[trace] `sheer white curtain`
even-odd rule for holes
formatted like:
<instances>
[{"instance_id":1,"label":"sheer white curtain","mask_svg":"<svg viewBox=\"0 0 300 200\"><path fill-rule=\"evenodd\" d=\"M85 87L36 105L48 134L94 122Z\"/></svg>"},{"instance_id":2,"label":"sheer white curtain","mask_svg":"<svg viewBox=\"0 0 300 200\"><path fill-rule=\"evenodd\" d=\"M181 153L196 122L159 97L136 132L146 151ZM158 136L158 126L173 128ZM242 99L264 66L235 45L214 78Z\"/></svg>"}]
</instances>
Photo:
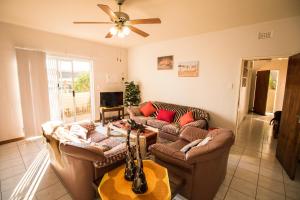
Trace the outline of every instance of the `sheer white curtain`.
<instances>
[{"instance_id":1,"label":"sheer white curtain","mask_svg":"<svg viewBox=\"0 0 300 200\"><path fill-rule=\"evenodd\" d=\"M48 85L46 65L46 56L44 52L36 51L21 49L16 49L17 62L18 66L18 74L19 80L21 101L23 121L24 131L25 137L29 137L36 136L41 134L41 124L49 120L50 116L48 94Z\"/></svg>"},{"instance_id":2,"label":"sheer white curtain","mask_svg":"<svg viewBox=\"0 0 300 200\"><path fill-rule=\"evenodd\" d=\"M58 61L57 59L48 57L46 62L47 66L48 86L49 98L50 114L51 120L61 120L62 118L61 116L59 94L59 90L58 83L59 85L58 66Z\"/></svg>"}]
</instances>

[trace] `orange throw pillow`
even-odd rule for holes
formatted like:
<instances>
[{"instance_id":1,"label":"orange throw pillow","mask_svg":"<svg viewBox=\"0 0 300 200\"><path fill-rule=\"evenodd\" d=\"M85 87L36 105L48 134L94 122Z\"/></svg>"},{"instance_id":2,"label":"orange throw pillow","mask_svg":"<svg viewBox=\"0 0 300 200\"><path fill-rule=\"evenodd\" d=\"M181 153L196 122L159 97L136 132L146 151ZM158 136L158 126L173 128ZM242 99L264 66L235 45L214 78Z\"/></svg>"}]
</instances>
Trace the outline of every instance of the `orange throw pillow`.
<instances>
[{"instance_id":1,"label":"orange throw pillow","mask_svg":"<svg viewBox=\"0 0 300 200\"><path fill-rule=\"evenodd\" d=\"M153 106L151 102L146 103L144 106L143 105L140 109L140 112L146 117L150 116L152 114L156 111L155 107Z\"/></svg>"},{"instance_id":2,"label":"orange throw pillow","mask_svg":"<svg viewBox=\"0 0 300 200\"><path fill-rule=\"evenodd\" d=\"M194 121L193 115L192 111L190 111L188 112L182 116L180 117L179 122L180 126L183 126L189 123Z\"/></svg>"}]
</instances>

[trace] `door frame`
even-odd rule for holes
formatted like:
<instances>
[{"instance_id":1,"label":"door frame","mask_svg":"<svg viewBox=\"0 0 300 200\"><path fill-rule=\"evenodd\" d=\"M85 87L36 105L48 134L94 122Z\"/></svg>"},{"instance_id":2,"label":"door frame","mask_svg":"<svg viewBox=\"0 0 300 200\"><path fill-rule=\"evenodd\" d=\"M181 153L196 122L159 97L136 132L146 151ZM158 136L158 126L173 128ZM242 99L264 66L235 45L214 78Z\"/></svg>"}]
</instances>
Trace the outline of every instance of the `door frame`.
<instances>
[{"instance_id":1,"label":"door frame","mask_svg":"<svg viewBox=\"0 0 300 200\"><path fill-rule=\"evenodd\" d=\"M74 60L88 62L90 63L90 92L91 114L91 120L95 121L95 112L96 108L95 101L94 76L94 60L90 58L86 57L68 56L64 56L56 54L49 54L45 55L49 58L52 58L66 61L70 61L72 64L72 73L73 75L73 62ZM74 78L72 75L72 83L74 84ZM58 65L57 68L57 72L59 72L58 69ZM59 109L61 110L62 108L60 107ZM75 101L75 100L74 98L73 101ZM74 102L74 106L75 104L75 102ZM75 116L74 119L76 118Z\"/></svg>"},{"instance_id":2,"label":"door frame","mask_svg":"<svg viewBox=\"0 0 300 200\"><path fill-rule=\"evenodd\" d=\"M244 60L250 60L254 61L261 60L272 59L276 59L287 58L291 56L293 54L288 54L290 55L275 56L271 56L253 57L244 57L240 58L239 71L239 77L238 90L238 94L237 96L235 106L236 104L235 115L235 126L234 133L237 133L239 125L239 112L240 100L241 90L243 74L243 64Z\"/></svg>"}]
</instances>

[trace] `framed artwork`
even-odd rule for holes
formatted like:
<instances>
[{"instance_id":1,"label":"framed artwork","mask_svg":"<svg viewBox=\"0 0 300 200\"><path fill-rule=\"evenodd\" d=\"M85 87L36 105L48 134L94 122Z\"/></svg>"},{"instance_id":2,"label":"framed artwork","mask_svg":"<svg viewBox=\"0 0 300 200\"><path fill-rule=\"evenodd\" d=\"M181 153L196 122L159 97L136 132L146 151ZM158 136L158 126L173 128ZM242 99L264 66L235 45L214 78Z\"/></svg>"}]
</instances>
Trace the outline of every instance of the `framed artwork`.
<instances>
[{"instance_id":1,"label":"framed artwork","mask_svg":"<svg viewBox=\"0 0 300 200\"><path fill-rule=\"evenodd\" d=\"M187 62L182 62L178 64L178 76L181 77L198 77L199 75L199 61L191 61Z\"/></svg>"},{"instance_id":2,"label":"framed artwork","mask_svg":"<svg viewBox=\"0 0 300 200\"><path fill-rule=\"evenodd\" d=\"M160 70L165 70L172 69L173 67L173 56L164 56L162 57L158 57L157 64L157 69Z\"/></svg>"}]
</instances>

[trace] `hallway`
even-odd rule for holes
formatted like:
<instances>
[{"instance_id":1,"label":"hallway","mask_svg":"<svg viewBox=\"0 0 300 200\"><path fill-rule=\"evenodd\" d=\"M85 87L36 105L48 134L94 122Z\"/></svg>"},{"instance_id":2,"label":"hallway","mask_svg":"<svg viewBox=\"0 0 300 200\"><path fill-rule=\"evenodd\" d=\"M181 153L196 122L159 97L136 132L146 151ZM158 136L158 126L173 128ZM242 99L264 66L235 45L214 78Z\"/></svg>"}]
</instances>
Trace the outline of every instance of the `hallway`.
<instances>
[{"instance_id":1,"label":"hallway","mask_svg":"<svg viewBox=\"0 0 300 200\"><path fill-rule=\"evenodd\" d=\"M272 138L272 126L269 125L270 117L266 116L252 115L253 114L247 116L245 120L241 123L236 136L236 141L231 150L228 163L228 169L225 181L220 188L215 198L216 199L224 199L228 200L235 199L268 199L272 200L279 199L285 199L289 200L296 199L300 199L300 171L298 167L297 177L295 181L290 180L278 161L275 156L277 141Z\"/></svg>"}]
</instances>

